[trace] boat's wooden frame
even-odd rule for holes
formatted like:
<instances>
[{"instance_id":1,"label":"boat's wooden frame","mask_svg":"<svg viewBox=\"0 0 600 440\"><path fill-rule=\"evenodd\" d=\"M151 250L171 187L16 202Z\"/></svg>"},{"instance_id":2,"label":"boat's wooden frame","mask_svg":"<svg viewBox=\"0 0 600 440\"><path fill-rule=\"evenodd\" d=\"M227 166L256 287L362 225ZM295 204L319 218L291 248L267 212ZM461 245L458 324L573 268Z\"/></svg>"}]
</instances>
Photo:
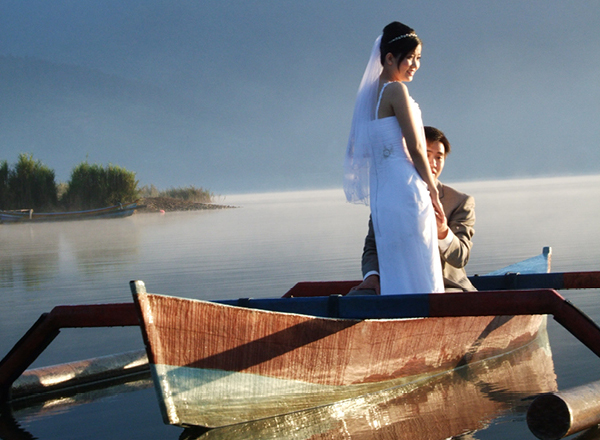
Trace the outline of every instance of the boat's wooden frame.
<instances>
[{"instance_id":1,"label":"boat's wooden frame","mask_svg":"<svg viewBox=\"0 0 600 440\"><path fill-rule=\"evenodd\" d=\"M412 381L423 375L432 375L514 350L532 341L545 325L547 312L568 325L571 318L580 312L563 306L564 299L553 290L478 292L457 292L438 294L341 296L352 286L346 282L298 283L282 298L203 301L147 293L142 281L134 281L131 285L164 420L169 424L217 427L298 411ZM600 355L600 342L585 335L586 331L576 330L583 341ZM539 261L548 267L550 252L547 248ZM592 332L600 330L592 323Z\"/></svg>"},{"instance_id":2,"label":"boat's wooden frame","mask_svg":"<svg viewBox=\"0 0 600 440\"><path fill-rule=\"evenodd\" d=\"M301 324L310 320L328 323L320 329L322 337L302 335L305 349L314 343L323 344L325 339L349 341L344 332L366 326L365 321L374 321L379 326L386 320L411 322L456 319L462 327L466 321L487 323L483 330L464 353L456 365L471 365L474 361L493 355L493 342L501 332L508 330L522 318L539 320L539 327L533 324L532 331L520 329L520 335L510 339L515 347L535 337L535 332L543 328L545 316L531 316L549 314L596 354L600 357L600 329L592 320L553 289L600 288L600 272L572 272L568 273L511 273L493 276L470 277L477 287L486 286L487 291L393 297L345 297L337 294L346 292L359 281L297 283L282 299L242 299L205 302L216 310L233 309L242 316L257 316L262 314L291 316ZM165 297L147 294L143 282L133 280L130 284L133 295L144 297L139 303L58 306L43 315L0 362L0 403L11 402L11 386L59 333L62 328L127 326L139 326L140 304L150 297ZM301 408L401 383L432 373L435 369L428 371L422 371L413 376L388 379L367 376L363 383L348 383L350 370L337 375L338 382L324 381L321 373L319 383L307 385L313 391L318 387L329 389L316 400L308 399L300 405L292 392L292 404L281 399L276 391L270 403L276 410L244 416L242 407L242 420L275 413L282 414L297 407ZM264 368L263 361L270 362L283 355L293 357L296 344L275 347L275 351L254 353L241 362L252 368ZM228 424L239 419L230 416L241 409L228 407L227 394L213 397L217 404L216 424ZM65 382L35 388L36 398L43 399L44 394L58 395L61 388L70 389L80 386L77 378ZM228 353L219 353L211 359L202 359L201 362L213 362L244 351L236 349ZM175 410L162 402L166 423L173 423L168 411L177 416ZM211 426L206 422L191 420L185 421L180 418L174 423ZM161 388L159 372L155 369L155 387ZM192 399L186 402L187 409L198 406L198 402ZM505 341L500 351L511 350L511 344ZM223 389L216 376L211 384ZM123 369L118 368L108 374L118 376ZM224 371L234 380L238 372ZM268 337L278 339L282 334L264 334ZM254 392L268 389L259 383ZM362 336L363 345L371 345L371 341ZM281 379L268 377L269 382L277 382ZM311 295L331 295L327 297L305 297ZM28 400L26 392L18 401ZM222 415L224 406L231 413ZM408 311L407 304L412 304L412 311ZM184 368L175 368L178 375ZM158 357L151 356L153 363ZM456 345L454 339L449 345ZM293 368L286 368L294 374ZM245 405L249 402L237 401Z\"/></svg>"}]
</instances>

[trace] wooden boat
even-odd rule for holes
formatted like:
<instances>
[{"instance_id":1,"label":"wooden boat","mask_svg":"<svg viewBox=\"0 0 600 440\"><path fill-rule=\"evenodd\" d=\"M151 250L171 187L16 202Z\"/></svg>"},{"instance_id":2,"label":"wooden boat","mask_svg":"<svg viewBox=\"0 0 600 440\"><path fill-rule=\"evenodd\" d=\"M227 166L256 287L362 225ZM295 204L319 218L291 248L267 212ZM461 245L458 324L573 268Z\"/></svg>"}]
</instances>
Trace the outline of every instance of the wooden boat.
<instances>
[{"instance_id":1,"label":"wooden boat","mask_svg":"<svg viewBox=\"0 0 600 440\"><path fill-rule=\"evenodd\" d=\"M0 223L15 223L59 221L94 219L98 219L115 218L131 216L137 207L137 203L124 204L126 205L121 204L97 209L65 212L58 212L38 213L31 210L0 211Z\"/></svg>"},{"instance_id":2,"label":"wooden boat","mask_svg":"<svg viewBox=\"0 0 600 440\"><path fill-rule=\"evenodd\" d=\"M147 293L141 280L131 284L159 402L165 423L217 427L304 410L404 384L514 350L534 340L546 322L546 315L494 316L460 316L439 312L450 303L461 310L477 303L477 292L461 293L341 297L355 282L299 283L282 298L208 301L186 299ZM548 272L550 255L549 249L541 260L546 266L538 272Z\"/></svg>"}]
</instances>

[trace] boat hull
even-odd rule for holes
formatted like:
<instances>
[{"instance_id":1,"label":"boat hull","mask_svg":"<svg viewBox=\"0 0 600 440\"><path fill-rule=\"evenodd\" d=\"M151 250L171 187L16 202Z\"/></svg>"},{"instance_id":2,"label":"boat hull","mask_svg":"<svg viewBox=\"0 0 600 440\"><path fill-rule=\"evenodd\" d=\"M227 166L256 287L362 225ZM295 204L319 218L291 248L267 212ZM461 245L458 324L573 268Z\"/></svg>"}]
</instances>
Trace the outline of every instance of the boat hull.
<instances>
[{"instance_id":1,"label":"boat hull","mask_svg":"<svg viewBox=\"0 0 600 440\"><path fill-rule=\"evenodd\" d=\"M459 438L467 432L473 434L476 430L485 429L492 420L509 412L511 419L522 419L529 402L528 397L556 390L557 386L551 352L546 332L542 330L533 342L512 352L414 382L307 410L214 429L207 432L194 428L186 429L179 439L192 440L208 440L241 439L247 440L280 439L308 440L329 439L390 439L399 440Z\"/></svg>"},{"instance_id":2,"label":"boat hull","mask_svg":"<svg viewBox=\"0 0 600 440\"><path fill-rule=\"evenodd\" d=\"M68 221L75 220L97 219L118 218L132 216L137 207L137 203L131 203L133 204L119 205L96 209L80 211L45 213L37 213L32 210L10 211L0 211L0 223L19 223L42 222Z\"/></svg>"},{"instance_id":3,"label":"boat hull","mask_svg":"<svg viewBox=\"0 0 600 440\"><path fill-rule=\"evenodd\" d=\"M145 293L134 295L142 318L142 329L165 423L214 427L249 421L319 406L398 385L511 351L532 341L545 324L545 315L501 316L355 320L318 317L253 309Z\"/></svg>"}]
</instances>

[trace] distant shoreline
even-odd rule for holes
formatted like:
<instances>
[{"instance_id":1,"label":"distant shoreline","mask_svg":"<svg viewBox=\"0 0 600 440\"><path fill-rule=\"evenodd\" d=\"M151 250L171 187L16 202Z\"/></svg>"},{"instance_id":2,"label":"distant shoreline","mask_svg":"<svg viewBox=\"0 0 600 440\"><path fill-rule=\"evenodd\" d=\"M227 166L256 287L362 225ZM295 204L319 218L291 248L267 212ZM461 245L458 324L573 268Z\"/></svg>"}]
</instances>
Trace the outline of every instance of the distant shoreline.
<instances>
[{"instance_id":1,"label":"distant shoreline","mask_svg":"<svg viewBox=\"0 0 600 440\"><path fill-rule=\"evenodd\" d=\"M176 212L179 211L191 211L217 209L235 208L237 206L208 203L203 203L168 197L150 197L141 199L140 199L136 213Z\"/></svg>"}]
</instances>

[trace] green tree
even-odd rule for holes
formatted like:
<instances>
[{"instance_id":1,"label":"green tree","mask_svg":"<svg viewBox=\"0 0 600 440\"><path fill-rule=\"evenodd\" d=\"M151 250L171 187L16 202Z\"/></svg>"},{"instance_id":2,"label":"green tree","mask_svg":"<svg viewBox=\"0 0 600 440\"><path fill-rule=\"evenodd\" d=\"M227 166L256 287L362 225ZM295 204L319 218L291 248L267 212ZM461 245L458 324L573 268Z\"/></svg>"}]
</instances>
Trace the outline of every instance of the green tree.
<instances>
[{"instance_id":1,"label":"green tree","mask_svg":"<svg viewBox=\"0 0 600 440\"><path fill-rule=\"evenodd\" d=\"M10 203L12 209L18 209L51 210L55 208L57 204L57 189L55 181L55 172L43 164L39 160L35 161L32 154L25 154L23 153L19 155L18 161L13 170L8 170L8 188L11 200Z\"/></svg>"},{"instance_id":2,"label":"green tree","mask_svg":"<svg viewBox=\"0 0 600 440\"><path fill-rule=\"evenodd\" d=\"M135 178L135 173L118 166L112 165L105 167L96 164L92 165L84 162L75 167L72 171L68 186L62 200L64 205L69 209L92 209L115 205L122 203L131 203L139 198L138 182Z\"/></svg>"},{"instance_id":3,"label":"green tree","mask_svg":"<svg viewBox=\"0 0 600 440\"><path fill-rule=\"evenodd\" d=\"M0 210L4 210L9 209L10 205L10 193L8 183L9 169L8 164L6 160L1 160L0 163Z\"/></svg>"}]
</instances>

